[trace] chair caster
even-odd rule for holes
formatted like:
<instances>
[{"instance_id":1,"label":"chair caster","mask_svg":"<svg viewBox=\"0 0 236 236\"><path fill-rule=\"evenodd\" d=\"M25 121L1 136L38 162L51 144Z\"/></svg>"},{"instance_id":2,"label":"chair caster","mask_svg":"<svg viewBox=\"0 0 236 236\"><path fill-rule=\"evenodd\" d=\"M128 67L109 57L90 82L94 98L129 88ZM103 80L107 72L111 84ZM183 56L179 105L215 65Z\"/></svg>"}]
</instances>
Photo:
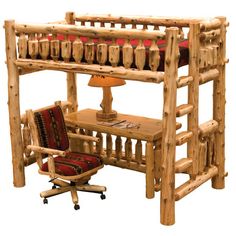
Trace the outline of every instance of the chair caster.
<instances>
[{"instance_id":1,"label":"chair caster","mask_svg":"<svg viewBox=\"0 0 236 236\"><path fill-rule=\"evenodd\" d=\"M44 197L43 202L44 204L48 204L48 200L45 198Z\"/></svg>"},{"instance_id":2,"label":"chair caster","mask_svg":"<svg viewBox=\"0 0 236 236\"><path fill-rule=\"evenodd\" d=\"M74 207L75 210L79 210L80 208L81 207L77 204L75 204Z\"/></svg>"},{"instance_id":3,"label":"chair caster","mask_svg":"<svg viewBox=\"0 0 236 236\"><path fill-rule=\"evenodd\" d=\"M106 195L102 193L100 196L101 200L102 200L106 199Z\"/></svg>"},{"instance_id":4,"label":"chair caster","mask_svg":"<svg viewBox=\"0 0 236 236\"><path fill-rule=\"evenodd\" d=\"M52 187L52 189L56 189L58 187L54 184Z\"/></svg>"}]
</instances>

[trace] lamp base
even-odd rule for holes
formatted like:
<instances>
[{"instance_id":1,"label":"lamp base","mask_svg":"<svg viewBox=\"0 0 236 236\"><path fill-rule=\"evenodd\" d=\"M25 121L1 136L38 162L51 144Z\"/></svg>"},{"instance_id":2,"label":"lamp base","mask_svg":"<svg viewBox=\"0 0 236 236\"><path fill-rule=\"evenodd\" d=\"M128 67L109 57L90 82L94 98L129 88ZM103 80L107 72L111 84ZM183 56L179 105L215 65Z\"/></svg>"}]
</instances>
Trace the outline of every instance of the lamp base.
<instances>
[{"instance_id":1,"label":"lamp base","mask_svg":"<svg viewBox=\"0 0 236 236\"><path fill-rule=\"evenodd\" d=\"M96 117L98 121L111 121L117 118L117 112L113 110L111 112L107 113L105 113L101 110L99 110L98 112L97 110Z\"/></svg>"}]
</instances>

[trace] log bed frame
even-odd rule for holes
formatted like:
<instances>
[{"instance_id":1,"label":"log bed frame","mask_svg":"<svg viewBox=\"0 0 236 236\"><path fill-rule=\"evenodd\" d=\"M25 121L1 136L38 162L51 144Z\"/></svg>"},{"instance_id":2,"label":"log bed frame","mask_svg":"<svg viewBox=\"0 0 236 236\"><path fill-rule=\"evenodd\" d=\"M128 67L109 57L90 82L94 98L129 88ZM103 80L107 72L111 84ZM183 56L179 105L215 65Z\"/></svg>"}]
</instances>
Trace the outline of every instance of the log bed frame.
<instances>
[{"instance_id":1,"label":"log bed frame","mask_svg":"<svg viewBox=\"0 0 236 236\"><path fill-rule=\"evenodd\" d=\"M8 70L9 114L12 151L14 186L22 188L25 184L25 177L24 168L35 162L34 154L30 153L26 147L31 144L31 137L27 119L20 113L19 88L19 76L43 70L54 70L67 72L67 101L60 103L66 113L76 112L78 108L76 78L77 73L102 75L143 82L163 84L164 101L162 123L162 136L159 148L149 142L146 146L148 153L154 152L155 166L149 169L156 178L155 191L161 191L161 204L160 211L162 224L167 225L175 224L175 202L187 195L205 182L211 179L213 188L223 189L225 185L225 67L227 61L225 57L226 49L226 28L228 24L225 17L219 17L208 19L141 17L127 17L76 15L72 12L66 12L65 21L43 24L19 24L12 20L5 21L7 66ZM199 125L198 115L199 86L213 80L213 116L211 120ZM178 76L178 61L179 55L178 42L183 36L183 29L188 31L189 55L188 75ZM166 39L165 66L164 72L157 71L159 60L159 51L156 41L160 39ZM176 107L176 96L178 89L187 86L188 90L188 102ZM187 130L176 134L176 118L187 115ZM143 40L150 40L154 43L149 49L149 69L144 69L145 57L145 49L143 45ZM176 159L176 146L183 144L187 142L187 158ZM189 175L189 180L180 186L175 187L175 177L176 173L184 173ZM123 49L123 58L119 58L119 46L115 44L117 38L126 40ZM130 38L139 40L138 46L133 50L130 44ZM140 157L141 143L138 139L135 150L140 153L135 155ZM135 165L145 165L145 156L141 155L141 161L137 161ZM89 38L88 42L83 44L80 39L81 36ZM124 147L132 149L130 138ZM93 41L96 37L99 41L96 50ZM60 44L57 35L63 35L64 39ZM117 136L116 147L120 146L121 139ZM68 38L71 34L76 38L72 43ZM123 163L123 168L130 168L130 158L127 165ZM111 39L113 44L107 45L105 39ZM102 149L101 145L93 146L94 150ZM107 134L107 143L111 142L111 135ZM133 62L136 68L129 68ZM102 138L102 134L98 132L97 137ZM129 151L125 150L124 159ZM79 131L90 133L84 129ZM83 57L86 62L80 62ZM116 151L107 149L110 153ZM111 65L106 65L108 60ZM152 194L147 198L153 198Z\"/></svg>"}]
</instances>

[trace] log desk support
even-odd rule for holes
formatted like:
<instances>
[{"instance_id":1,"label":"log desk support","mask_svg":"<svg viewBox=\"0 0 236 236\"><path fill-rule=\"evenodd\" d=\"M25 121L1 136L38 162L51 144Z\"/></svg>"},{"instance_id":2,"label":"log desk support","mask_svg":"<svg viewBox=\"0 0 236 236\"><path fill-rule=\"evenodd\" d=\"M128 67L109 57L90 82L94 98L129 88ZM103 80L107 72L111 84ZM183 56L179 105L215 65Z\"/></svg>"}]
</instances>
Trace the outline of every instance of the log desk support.
<instances>
[{"instance_id":1,"label":"log desk support","mask_svg":"<svg viewBox=\"0 0 236 236\"><path fill-rule=\"evenodd\" d=\"M117 120L125 120L139 125L138 127L130 128L121 128L113 126L107 126L103 125L96 120L96 110L87 109L76 112L70 113L65 116L66 125L69 127L78 129L82 132L92 133L92 131L96 131L97 135L100 139L100 144L96 148L92 147L91 152L95 151L104 157L105 164L107 164L138 171L146 173L146 198L153 198L155 190L159 189L158 185L160 177L160 155L161 151L160 147L161 143L162 125L161 120L154 119L130 115L118 114ZM142 154L142 141L146 142L145 155ZM103 141L102 132L106 137L106 148L103 150ZM137 140L135 146L135 152L133 155L132 146L132 140ZM112 135L115 136L115 150L112 149ZM122 150L122 141L121 137L126 138L124 145L124 153ZM175 128L180 128L180 124L178 122ZM155 179L156 181L156 188L155 187Z\"/></svg>"}]
</instances>

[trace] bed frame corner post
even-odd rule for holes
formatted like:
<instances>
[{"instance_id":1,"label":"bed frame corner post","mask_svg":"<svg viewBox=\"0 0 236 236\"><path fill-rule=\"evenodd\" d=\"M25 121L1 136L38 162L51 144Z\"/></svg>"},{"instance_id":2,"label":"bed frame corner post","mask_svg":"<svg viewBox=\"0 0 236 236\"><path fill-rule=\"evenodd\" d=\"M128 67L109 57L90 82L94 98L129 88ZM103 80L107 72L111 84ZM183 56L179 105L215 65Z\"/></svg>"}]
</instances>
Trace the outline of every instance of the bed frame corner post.
<instances>
[{"instance_id":1,"label":"bed frame corner post","mask_svg":"<svg viewBox=\"0 0 236 236\"><path fill-rule=\"evenodd\" d=\"M213 85L214 86L213 93L213 119L218 122L219 127L215 134L215 163L218 169L218 174L212 178L212 187L216 189L223 189L225 186L225 105L226 101L225 94L225 67L226 59L225 61L226 51L226 26L227 26L225 17L216 17L221 21L221 25L220 30L221 30L219 42L219 50L217 62L218 66L219 74L218 78L214 80Z\"/></svg>"},{"instance_id":2,"label":"bed frame corner post","mask_svg":"<svg viewBox=\"0 0 236 236\"><path fill-rule=\"evenodd\" d=\"M67 72L67 101L71 103L73 105L69 108L69 112L74 112L78 110L78 103L77 92L77 88L76 73L72 72ZM73 12L66 12L65 21L66 19L67 24L75 24L75 13Z\"/></svg>"},{"instance_id":3,"label":"bed frame corner post","mask_svg":"<svg viewBox=\"0 0 236 236\"><path fill-rule=\"evenodd\" d=\"M179 49L178 46L178 28L172 27L166 29L166 36L167 44L165 58L165 66L164 89L163 122L162 127L162 158L161 191L161 198L160 203L161 223L165 225L171 225L175 223L175 163L176 141L176 97L178 70Z\"/></svg>"},{"instance_id":4,"label":"bed frame corner post","mask_svg":"<svg viewBox=\"0 0 236 236\"><path fill-rule=\"evenodd\" d=\"M17 58L16 53L16 47L15 24L15 20L7 20L4 25L5 29L6 47L6 57L8 72L8 100L9 114L10 132L12 153L13 173L13 183L15 187L23 187L25 184L25 180L23 148L21 130L20 104L19 97L19 74L18 69L14 62Z\"/></svg>"}]
</instances>

